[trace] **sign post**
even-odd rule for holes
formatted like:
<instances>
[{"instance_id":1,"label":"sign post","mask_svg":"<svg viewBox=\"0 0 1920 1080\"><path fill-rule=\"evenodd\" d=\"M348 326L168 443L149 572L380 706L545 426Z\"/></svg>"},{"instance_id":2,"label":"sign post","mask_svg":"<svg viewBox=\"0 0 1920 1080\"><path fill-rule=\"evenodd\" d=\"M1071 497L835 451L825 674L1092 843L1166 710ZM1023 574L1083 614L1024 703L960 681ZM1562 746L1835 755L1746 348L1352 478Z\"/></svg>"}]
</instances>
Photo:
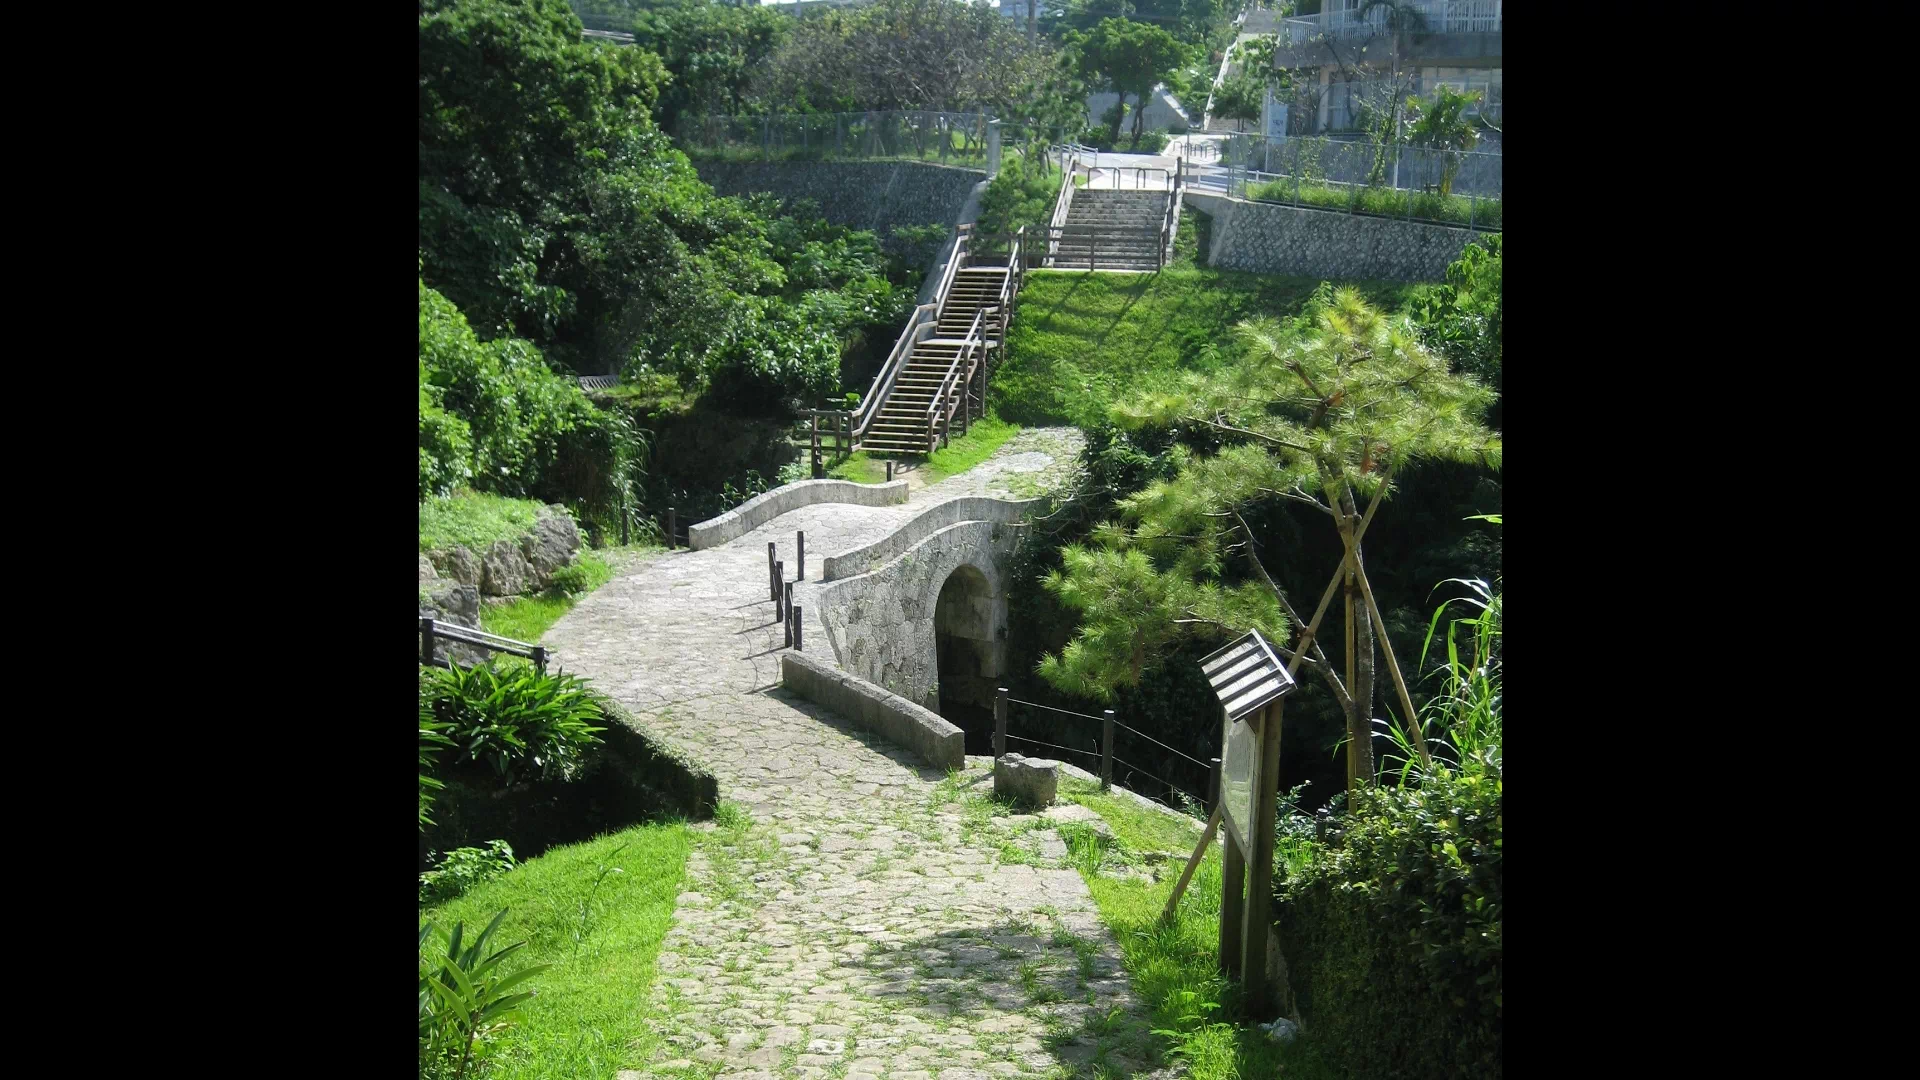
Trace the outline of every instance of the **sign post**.
<instances>
[{"instance_id":1,"label":"sign post","mask_svg":"<svg viewBox=\"0 0 1920 1080\"><path fill-rule=\"evenodd\" d=\"M1248 1008L1258 1015L1271 1007L1266 955L1271 915L1272 869L1284 695L1296 686L1274 649L1257 630L1201 660L1202 670L1223 707L1223 750L1218 804L1214 811L1227 836L1223 860L1223 891L1219 940L1221 970L1241 980ZM1203 855L1212 835L1210 828L1189 864L1190 870ZM1172 913L1180 896L1178 888L1167 909Z\"/></svg>"}]
</instances>

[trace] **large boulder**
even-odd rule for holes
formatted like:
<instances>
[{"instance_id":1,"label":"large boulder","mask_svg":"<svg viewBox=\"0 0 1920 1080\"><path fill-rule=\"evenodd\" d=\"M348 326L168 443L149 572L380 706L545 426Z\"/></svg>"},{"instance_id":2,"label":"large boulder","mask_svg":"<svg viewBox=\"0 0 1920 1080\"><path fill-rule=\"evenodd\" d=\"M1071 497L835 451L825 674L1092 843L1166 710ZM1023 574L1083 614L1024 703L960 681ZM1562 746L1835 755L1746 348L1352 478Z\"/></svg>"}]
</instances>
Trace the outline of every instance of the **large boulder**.
<instances>
[{"instance_id":1,"label":"large boulder","mask_svg":"<svg viewBox=\"0 0 1920 1080\"><path fill-rule=\"evenodd\" d=\"M549 513L537 521L532 531L522 536L519 542L521 554L530 567L529 578L535 589L547 588L555 570L570 563L581 545L578 529L563 507L548 507Z\"/></svg>"},{"instance_id":2,"label":"large boulder","mask_svg":"<svg viewBox=\"0 0 1920 1080\"><path fill-rule=\"evenodd\" d=\"M1045 807L1052 805L1057 793L1059 762L1047 759L1032 759L1009 752L996 760L994 770L994 790L997 797L1008 798L1028 806Z\"/></svg>"},{"instance_id":3,"label":"large boulder","mask_svg":"<svg viewBox=\"0 0 1920 1080\"><path fill-rule=\"evenodd\" d=\"M482 559L482 576L479 588L482 593L489 596L515 596L527 591L532 575L532 568L514 541L502 539L494 542Z\"/></svg>"},{"instance_id":4,"label":"large boulder","mask_svg":"<svg viewBox=\"0 0 1920 1080\"><path fill-rule=\"evenodd\" d=\"M464 584L478 587L482 581L483 570L481 560L468 548L457 545L447 550L431 552L429 557L440 576Z\"/></svg>"},{"instance_id":5,"label":"large boulder","mask_svg":"<svg viewBox=\"0 0 1920 1080\"><path fill-rule=\"evenodd\" d=\"M430 582L437 580L438 576L435 567L425 554L419 556L419 586L425 586Z\"/></svg>"},{"instance_id":6,"label":"large boulder","mask_svg":"<svg viewBox=\"0 0 1920 1080\"><path fill-rule=\"evenodd\" d=\"M432 618L441 623L449 623L473 629L480 629L480 595L476 586L454 583L423 597L419 609L419 618ZM464 666L483 663L489 655L486 651L460 643L440 639L435 642L436 659L451 659Z\"/></svg>"}]
</instances>

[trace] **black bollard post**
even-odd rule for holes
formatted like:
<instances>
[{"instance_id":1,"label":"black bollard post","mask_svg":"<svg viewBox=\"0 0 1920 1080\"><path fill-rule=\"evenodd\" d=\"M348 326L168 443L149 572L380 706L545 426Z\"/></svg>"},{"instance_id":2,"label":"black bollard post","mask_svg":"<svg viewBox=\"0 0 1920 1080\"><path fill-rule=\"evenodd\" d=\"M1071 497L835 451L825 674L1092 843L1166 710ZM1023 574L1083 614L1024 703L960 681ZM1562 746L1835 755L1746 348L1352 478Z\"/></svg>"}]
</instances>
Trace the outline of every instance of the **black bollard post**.
<instances>
[{"instance_id":1,"label":"black bollard post","mask_svg":"<svg viewBox=\"0 0 1920 1080\"><path fill-rule=\"evenodd\" d=\"M793 629L793 646L796 651L802 651L802 633L803 625L799 607L794 607L791 614Z\"/></svg>"},{"instance_id":2,"label":"black bollard post","mask_svg":"<svg viewBox=\"0 0 1920 1080\"><path fill-rule=\"evenodd\" d=\"M784 580L784 562L775 562L775 593L774 600L776 607L776 618L784 618L787 609L786 604L787 586Z\"/></svg>"},{"instance_id":3,"label":"black bollard post","mask_svg":"<svg viewBox=\"0 0 1920 1080\"><path fill-rule=\"evenodd\" d=\"M1106 790L1111 788L1114 744L1115 716L1114 709L1103 710L1103 724L1101 744L1101 789Z\"/></svg>"},{"instance_id":4,"label":"black bollard post","mask_svg":"<svg viewBox=\"0 0 1920 1080\"><path fill-rule=\"evenodd\" d=\"M805 554L804 531L797 531L797 567L796 580L805 580Z\"/></svg>"},{"instance_id":5,"label":"black bollard post","mask_svg":"<svg viewBox=\"0 0 1920 1080\"><path fill-rule=\"evenodd\" d=\"M1003 687L997 688L994 706L994 719L993 752L996 760L1006 753L1009 700L1009 690Z\"/></svg>"},{"instance_id":6,"label":"black bollard post","mask_svg":"<svg viewBox=\"0 0 1920 1080\"><path fill-rule=\"evenodd\" d=\"M776 574L775 543L770 541L768 545L768 560L770 599L777 602L779 598L778 580Z\"/></svg>"},{"instance_id":7,"label":"black bollard post","mask_svg":"<svg viewBox=\"0 0 1920 1080\"><path fill-rule=\"evenodd\" d=\"M668 527L667 545L670 550L677 549L677 513L675 507L669 506L667 515Z\"/></svg>"}]
</instances>

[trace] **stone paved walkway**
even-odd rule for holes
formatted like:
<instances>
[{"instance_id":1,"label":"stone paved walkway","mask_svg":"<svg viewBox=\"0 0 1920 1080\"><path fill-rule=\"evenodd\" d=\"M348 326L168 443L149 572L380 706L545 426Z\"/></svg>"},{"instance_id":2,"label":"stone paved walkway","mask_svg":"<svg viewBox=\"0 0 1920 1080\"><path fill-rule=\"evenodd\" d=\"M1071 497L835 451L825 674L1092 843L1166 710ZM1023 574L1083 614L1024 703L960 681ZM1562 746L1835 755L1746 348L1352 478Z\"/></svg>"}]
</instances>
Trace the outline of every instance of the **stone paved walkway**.
<instances>
[{"instance_id":1,"label":"stone paved walkway","mask_svg":"<svg viewBox=\"0 0 1920 1080\"><path fill-rule=\"evenodd\" d=\"M970 817L959 790L987 778L985 759L973 759L958 783L822 708L777 689L780 637L764 587L767 540L791 560L794 530L807 531L809 578L825 557L875 540L935 502L970 493L1031 495L1066 478L1079 451L1079 433L1045 429L1022 433L975 470L917 491L905 507L804 507L718 549L665 555L606 585L571 611L544 637L564 669L585 675L629 706L648 729L714 769L724 798L746 808L751 827L713 828L695 850L657 968L665 1041L659 1060L620 1079L651 1076L822 1077L960 1080L1000 1076L1141 1075L1151 1054L1145 1011L1133 998L1114 943L1078 873L1063 865L1065 846L1046 821L1016 818L1013 832Z\"/></svg>"}]
</instances>

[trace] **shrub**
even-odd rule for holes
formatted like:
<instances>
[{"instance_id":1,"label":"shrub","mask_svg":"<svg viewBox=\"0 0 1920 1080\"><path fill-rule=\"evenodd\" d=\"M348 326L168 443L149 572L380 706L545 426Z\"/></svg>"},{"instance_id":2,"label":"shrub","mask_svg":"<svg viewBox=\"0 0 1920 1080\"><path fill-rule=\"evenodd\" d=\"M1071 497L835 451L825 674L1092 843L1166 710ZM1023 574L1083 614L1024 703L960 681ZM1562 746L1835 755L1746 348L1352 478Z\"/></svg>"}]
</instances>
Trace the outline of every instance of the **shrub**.
<instances>
[{"instance_id":1,"label":"shrub","mask_svg":"<svg viewBox=\"0 0 1920 1080\"><path fill-rule=\"evenodd\" d=\"M585 750L599 743L603 711L581 678L560 674L541 674L526 666L501 670L491 661L468 668L422 668L421 700L438 721L450 725L447 733L456 747L452 765L488 768L510 786L519 778L565 777L578 765Z\"/></svg>"},{"instance_id":2,"label":"shrub","mask_svg":"<svg viewBox=\"0 0 1920 1080\"><path fill-rule=\"evenodd\" d=\"M575 562L552 571L550 579L552 589L567 595L575 595L586 591L592 587L591 570L581 562Z\"/></svg>"},{"instance_id":3,"label":"shrub","mask_svg":"<svg viewBox=\"0 0 1920 1080\"><path fill-rule=\"evenodd\" d=\"M1008 157L983 194L976 232L989 235L1016 231L1024 225L1034 230L1050 224L1060 180L1060 170L1049 168L1043 157L1017 158Z\"/></svg>"},{"instance_id":4,"label":"shrub","mask_svg":"<svg viewBox=\"0 0 1920 1080\"><path fill-rule=\"evenodd\" d=\"M419 804L418 809L419 827L423 831L434 823L429 814L434 797L432 793L444 785L431 775L435 765L435 757L440 751L454 745L445 733L451 726L437 720L424 697L420 703L418 760L419 778Z\"/></svg>"},{"instance_id":5,"label":"shrub","mask_svg":"<svg viewBox=\"0 0 1920 1080\"><path fill-rule=\"evenodd\" d=\"M491 840L485 848L467 847L457 848L440 857L435 868L420 875L419 904L424 907L460 896L473 887L512 870L515 864L512 848L505 840Z\"/></svg>"},{"instance_id":6,"label":"shrub","mask_svg":"<svg viewBox=\"0 0 1920 1080\"><path fill-rule=\"evenodd\" d=\"M1503 333L1503 241L1501 233L1482 236L1466 246L1458 260L1448 266L1446 285L1423 288L1412 304L1415 321L1427 346L1445 354L1456 370L1476 376L1498 391L1502 389ZM1488 417L1491 426L1500 427L1500 401L1496 401Z\"/></svg>"},{"instance_id":7,"label":"shrub","mask_svg":"<svg viewBox=\"0 0 1920 1080\"><path fill-rule=\"evenodd\" d=\"M1419 787L1359 788L1349 794L1349 809L1323 842L1308 845L1306 862L1284 882L1277 918L1293 991L1317 1044L1342 1058L1341 1072L1361 1076L1497 1077L1501 1074L1502 1002L1502 773L1497 750L1483 772L1430 777Z\"/></svg>"},{"instance_id":8,"label":"shrub","mask_svg":"<svg viewBox=\"0 0 1920 1080\"><path fill-rule=\"evenodd\" d=\"M438 936L446 942L445 954L419 955L419 1070L421 1077L450 1076L458 1080L469 1072L478 1044L513 1018L519 1005L533 997L533 992L507 992L552 965L536 964L506 975L499 969L503 960L527 944L524 940L486 955L488 943L507 913L503 908L480 934L463 948L464 924L457 921L450 932L442 932L430 919L419 930L418 949L425 950L430 938Z\"/></svg>"}]
</instances>

